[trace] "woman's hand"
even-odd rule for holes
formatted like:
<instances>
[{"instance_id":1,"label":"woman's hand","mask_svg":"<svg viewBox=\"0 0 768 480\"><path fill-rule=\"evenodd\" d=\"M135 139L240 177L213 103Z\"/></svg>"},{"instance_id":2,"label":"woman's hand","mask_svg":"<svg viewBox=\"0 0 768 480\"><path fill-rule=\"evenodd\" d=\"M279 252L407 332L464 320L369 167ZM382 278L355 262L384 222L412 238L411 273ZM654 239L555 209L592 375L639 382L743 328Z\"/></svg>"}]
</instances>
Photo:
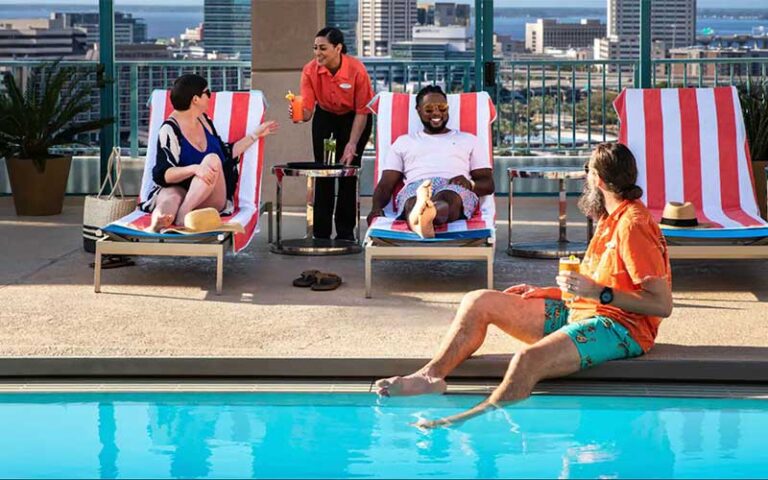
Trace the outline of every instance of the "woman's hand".
<instances>
[{"instance_id":1,"label":"woman's hand","mask_svg":"<svg viewBox=\"0 0 768 480\"><path fill-rule=\"evenodd\" d=\"M530 299L537 298L557 300L561 300L561 292L559 288L555 287L538 287L525 284L520 284L509 287L502 292L508 294L515 294L519 295L524 299Z\"/></svg>"},{"instance_id":2,"label":"woman's hand","mask_svg":"<svg viewBox=\"0 0 768 480\"><path fill-rule=\"evenodd\" d=\"M279 124L274 121L266 121L259 125L250 135L253 140L267 136L273 134L279 130Z\"/></svg>"},{"instance_id":3,"label":"woman's hand","mask_svg":"<svg viewBox=\"0 0 768 480\"><path fill-rule=\"evenodd\" d=\"M561 271L556 278L557 283L561 291L573 294L580 297L585 298L598 299L601 291L603 287L588 277L579 273L571 271Z\"/></svg>"},{"instance_id":4,"label":"woman's hand","mask_svg":"<svg viewBox=\"0 0 768 480\"><path fill-rule=\"evenodd\" d=\"M351 142L348 142L345 147L341 158L340 163L347 166L351 165L356 155L356 145Z\"/></svg>"},{"instance_id":5,"label":"woman's hand","mask_svg":"<svg viewBox=\"0 0 768 480\"><path fill-rule=\"evenodd\" d=\"M213 185L215 181L216 177L216 172L213 168L206 164L200 164L195 166L194 167L194 176L198 178L208 185Z\"/></svg>"}]
</instances>

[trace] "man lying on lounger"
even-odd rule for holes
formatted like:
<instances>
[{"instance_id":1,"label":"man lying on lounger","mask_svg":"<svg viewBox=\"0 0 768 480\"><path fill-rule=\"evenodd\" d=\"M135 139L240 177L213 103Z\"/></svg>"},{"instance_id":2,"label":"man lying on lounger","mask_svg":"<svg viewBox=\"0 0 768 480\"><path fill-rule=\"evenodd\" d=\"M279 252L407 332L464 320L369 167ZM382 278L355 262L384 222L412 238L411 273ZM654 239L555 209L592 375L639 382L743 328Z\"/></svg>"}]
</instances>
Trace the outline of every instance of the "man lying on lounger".
<instances>
[{"instance_id":1,"label":"man lying on lounger","mask_svg":"<svg viewBox=\"0 0 768 480\"><path fill-rule=\"evenodd\" d=\"M424 126L423 131L413 134L400 136L394 143L384 161L383 174L373 194L372 209L367 218L368 224L372 223L375 217L384 215L384 207L389 203L395 188L401 180L406 184L396 197L397 217L407 220L410 228L423 238L434 238L434 226L444 224L464 218L469 219L477 208L479 196L487 195L495 192L492 171L487 145L482 145L476 136L447 128L449 110L446 95L439 86L427 86L418 93L416 99L416 109Z\"/></svg>"},{"instance_id":2,"label":"man lying on lounger","mask_svg":"<svg viewBox=\"0 0 768 480\"><path fill-rule=\"evenodd\" d=\"M454 416L433 421L423 421L418 425L429 428L459 422L505 404L526 399L539 380L567 375L609 360L639 356L652 347L662 317L668 317L672 310L671 279L667 248L660 229L639 199L643 192L635 183L637 176L635 160L628 148L618 142L597 145L586 168L588 175L579 205L586 215L599 221L578 273L561 271L556 279L558 287L536 287L524 284L513 286L504 291L480 290L468 293L463 299L448 333L437 355L421 369L407 376L398 376L376 381L377 393L383 396L412 395L445 392L445 377L482 345L490 324L528 344L511 361L502 382L486 400L469 410ZM562 301L562 292L576 296L569 304Z\"/></svg>"}]
</instances>

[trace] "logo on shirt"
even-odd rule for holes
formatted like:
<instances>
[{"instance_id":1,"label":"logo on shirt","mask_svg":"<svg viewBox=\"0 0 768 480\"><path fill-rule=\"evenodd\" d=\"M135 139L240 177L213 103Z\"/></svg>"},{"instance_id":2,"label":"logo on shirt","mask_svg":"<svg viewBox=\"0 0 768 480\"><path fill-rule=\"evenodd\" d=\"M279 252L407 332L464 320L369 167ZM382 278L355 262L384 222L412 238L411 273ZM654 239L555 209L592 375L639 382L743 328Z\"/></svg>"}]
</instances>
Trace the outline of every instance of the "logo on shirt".
<instances>
[{"instance_id":1,"label":"logo on shirt","mask_svg":"<svg viewBox=\"0 0 768 480\"><path fill-rule=\"evenodd\" d=\"M348 83L343 83L339 84L339 87L343 89L347 90L352 88L352 85Z\"/></svg>"}]
</instances>

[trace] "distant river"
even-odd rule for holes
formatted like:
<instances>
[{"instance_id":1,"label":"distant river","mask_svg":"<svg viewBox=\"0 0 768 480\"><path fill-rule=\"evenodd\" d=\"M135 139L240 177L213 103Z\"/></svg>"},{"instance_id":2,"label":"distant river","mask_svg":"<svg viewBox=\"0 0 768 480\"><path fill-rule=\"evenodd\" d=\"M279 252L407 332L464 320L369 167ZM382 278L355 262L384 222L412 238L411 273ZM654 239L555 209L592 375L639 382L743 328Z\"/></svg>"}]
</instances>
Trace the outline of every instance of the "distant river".
<instances>
[{"instance_id":1,"label":"distant river","mask_svg":"<svg viewBox=\"0 0 768 480\"><path fill-rule=\"evenodd\" d=\"M153 38L166 38L180 35L186 28L196 26L203 21L203 7L188 7L180 6L170 7L156 6L152 7L123 5L118 0L116 10L131 13L135 17L144 19L148 27L148 37ZM97 6L52 4L48 5L0 5L0 18L23 18L48 17L51 11L72 12L97 11ZM768 32L768 20L698 18L697 30L700 31L705 28L711 28L717 34L727 35L732 34L751 34L753 28L762 25ZM523 15L511 17L495 17L494 22L494 29L498 34L511 35L515 38L524 39L526 22L535 22L536 17ZM578 22L581 17L573 16L559 16L559 22ZM601 21L605 22L605 16L597 16ZM589 17L596 18L593 13Z\"/></svg>"}]
</instances>

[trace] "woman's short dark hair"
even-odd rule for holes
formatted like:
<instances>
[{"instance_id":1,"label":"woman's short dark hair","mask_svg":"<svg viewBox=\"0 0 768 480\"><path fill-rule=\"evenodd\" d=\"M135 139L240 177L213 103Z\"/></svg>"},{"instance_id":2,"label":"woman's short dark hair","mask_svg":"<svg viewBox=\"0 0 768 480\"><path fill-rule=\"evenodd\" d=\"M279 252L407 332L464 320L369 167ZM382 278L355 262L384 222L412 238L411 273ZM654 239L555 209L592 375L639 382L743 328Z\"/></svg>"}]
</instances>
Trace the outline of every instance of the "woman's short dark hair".
<instances>
[{"instance_id":1,"label":"woman's short dark hair","mask_svg":"<svg viewBox=\"0 0 768 480\"><path fill-rule=\"evenodd\" d=\"M332 27L326 27L317 32L316 37L323 37L327 39L334 47L340 44L342 45L341 53L346 54L347 52L347 48L344 42L344 37L342 32L338 28Z\"/></svg>"},{"instance_id":2,"label":"woman's short dark hair","mask_svg":"<svg viewBox=\"0 0 768 480\"><path fill-rule=\"evenodd\" d=\"M641 187L636 184L638 172L635 158L627 146L617 142L608 142L597 145L592 155L592 165L600 179L604 181L608 190L618 195L624 200L634 200L642 197L643 191Z\"/></svg>"},{"instance_id":3,"label":"woman's short dark hair","mask_svg":"<svg viewBox=\"0 0 768 480\"><path fill-rule=\"evenodd\" d=\"M416 108L421 104L423 98L427 95L433 93L439 94L446 98L447 101L447 96L440 86L436 85L429 85L424 87L417 93L416 100Z\"/></svg>"},{"instance_id":4,"label":"woman's short dark hair","mask_svg":"<svg viewBox=\"0 0 768 480\"><path fill-rule=\"evenodd\" d=\"M194 96L201 96L208 85L207 80L201 76L196 74L184 74L176 79L171 89L170 100L175 110L180 111L184 111L189 109Z\"/></svg>"}]
</instances>

